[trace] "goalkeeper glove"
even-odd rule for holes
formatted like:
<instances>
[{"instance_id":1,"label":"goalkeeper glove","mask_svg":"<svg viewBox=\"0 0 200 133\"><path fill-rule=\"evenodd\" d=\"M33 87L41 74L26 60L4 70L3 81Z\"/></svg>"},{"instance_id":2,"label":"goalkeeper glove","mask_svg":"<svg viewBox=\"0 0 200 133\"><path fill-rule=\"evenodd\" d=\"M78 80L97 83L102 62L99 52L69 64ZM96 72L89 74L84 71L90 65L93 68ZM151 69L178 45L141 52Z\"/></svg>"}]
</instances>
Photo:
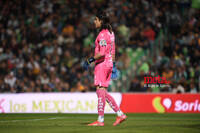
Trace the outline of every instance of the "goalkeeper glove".
<instances>
[{"instance_id":1,"label":"goalkeeper glove","mask_svg":"<svg viewBox=\"0 0 200 133\"><path fill-rule=\"evenodd\" d=\"M119 79L119 71L116 67L115 62L113 62L113 67L111 77L111 79L116 80L118 77Z\"/></svg>"},{"instance_id":2,"label":"goalkeeper glove","mask_svg":"<svg viewBox=\"0 0 200 133\"><path fill-rule=\"evenodd\" d=\"M88 70L90 64L95 61L94 57L92 57L88 59L84 62L83 67L85 70Z\"/></svg>"}]
</instances>

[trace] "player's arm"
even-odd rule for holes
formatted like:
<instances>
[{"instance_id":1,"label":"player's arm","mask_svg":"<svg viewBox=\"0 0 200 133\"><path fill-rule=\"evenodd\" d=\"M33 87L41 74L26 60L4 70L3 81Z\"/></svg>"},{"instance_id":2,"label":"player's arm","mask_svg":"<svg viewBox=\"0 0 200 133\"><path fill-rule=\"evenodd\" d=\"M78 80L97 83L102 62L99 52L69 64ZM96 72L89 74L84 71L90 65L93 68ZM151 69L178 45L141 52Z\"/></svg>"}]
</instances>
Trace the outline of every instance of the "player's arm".
<instances>
[{"instance_id":1,"label":"player's arm","mask_svg":"<svg viewBox=\"0 0 200 133\"><path fill-rule=\"evenodd\" d=\"M84 62L84 66L83 66L85 70L88 70L89 65L96 60L97 60L105 56L106 49L107 43L105 39L101 39L100 41L99 39L98 53L93 57L91 57Z\"/></svg>"},{"instance_id":2,"label":"player's arm","mask_svg":"<svg viewBox=\"0 0 200 133\"><path fill-rule=\"evenodd\" d=\"M115 62L115 54L112 54L112 61Z\"/></svg>"},{"instance_id":3,"label":"player's arm","mask_svg":"<svg viewBox=\"0 0 200 133\"><path fill-rule=\"evenodd\" d=\"M112 47L112 54L111 52L112 56L112 61L115 62L115 42L114 40Z\"/></svg>"},{"instance_id":4,"label":"player's arm","mask_svg":"<svg viewBox=\"0 0 200 133\"><path fill-rule=\"evenodd\" d=\"M112 48L111 53L112 57L112 61L115 62L115 37L114 33L112 33L113 35L111 38L111 50Z\"/></svg>"},{"instance_id":5,"label":"player's arm","mask_svg":"<svg viewBox=\"0 0 200 133\"><path fill-rule=\"evenodd\" d=\"M101 38L99 41L98 49L98 53L93 57L95 60L101 59L101 58L105 57L107 46L107 42L106 38Z\"/></svg>"},{"instance_id":6,"label":"player's arm","mask_svg":"<svg viewBox=\"0 0 200 133\"><path fill-rule=\"evenodd\" d=\"M88 59L89 62L87 63L91 63L95 61L96 60L100 59L105 56L107 44L107 42L105 38L101 38L103 39L99 40L98 51L98 52L95 56Z\"/></svg>"},{"instance_id":7,"label":"player's arm","mask_svg":"<svg viewBox=\"0 0 200 133\"><path fill-rule=\"evenodd\" d=\"M115 42L112 49L112 61L115 62Z\"/></svg>"}]
</instances>

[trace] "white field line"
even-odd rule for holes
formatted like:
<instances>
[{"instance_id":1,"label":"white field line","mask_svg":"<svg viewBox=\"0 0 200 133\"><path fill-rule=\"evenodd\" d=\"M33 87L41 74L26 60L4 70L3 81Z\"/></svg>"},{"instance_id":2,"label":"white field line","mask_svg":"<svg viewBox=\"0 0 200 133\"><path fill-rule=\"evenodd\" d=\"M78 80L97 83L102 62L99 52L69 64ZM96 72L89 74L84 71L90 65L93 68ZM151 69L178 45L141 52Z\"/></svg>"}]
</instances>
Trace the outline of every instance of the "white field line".
<instances>
[{"instance_id":1,"label":"white field line","mask_svg":"<svg viewBox=\"0 0 200 133\"><path fill-rule=\"evenodd\" d=\"M61 119L66 119L66 117L51 117L53 118L40 119L33 119L19 120L4 120L6 121L2 120L1 119L0 123L9 122L19 122L26 121L24 122L29 121L37 121L48 120Z\"/></svg>"}]
</instances>

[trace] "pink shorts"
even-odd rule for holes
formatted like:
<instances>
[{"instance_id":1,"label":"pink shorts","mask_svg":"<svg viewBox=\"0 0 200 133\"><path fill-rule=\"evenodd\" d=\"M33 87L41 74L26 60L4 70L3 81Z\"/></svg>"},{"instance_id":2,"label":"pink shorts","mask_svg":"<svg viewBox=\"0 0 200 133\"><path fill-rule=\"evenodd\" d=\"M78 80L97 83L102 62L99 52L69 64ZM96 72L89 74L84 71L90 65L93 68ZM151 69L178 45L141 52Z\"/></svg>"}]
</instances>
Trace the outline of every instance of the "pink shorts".
<instances>
[{"instance_id":1,"label":"pink shorts","mask_svg":"<svg viewBox=\"0 0 200 133\"><path fill-rule=\"evenodd\" d=\"M112 67L105 67L107 66L103 63L100 63L95 66L94 77L94 85L97 86L108 87L110 82L112 71Z\"/></svg>"}]
</instances>

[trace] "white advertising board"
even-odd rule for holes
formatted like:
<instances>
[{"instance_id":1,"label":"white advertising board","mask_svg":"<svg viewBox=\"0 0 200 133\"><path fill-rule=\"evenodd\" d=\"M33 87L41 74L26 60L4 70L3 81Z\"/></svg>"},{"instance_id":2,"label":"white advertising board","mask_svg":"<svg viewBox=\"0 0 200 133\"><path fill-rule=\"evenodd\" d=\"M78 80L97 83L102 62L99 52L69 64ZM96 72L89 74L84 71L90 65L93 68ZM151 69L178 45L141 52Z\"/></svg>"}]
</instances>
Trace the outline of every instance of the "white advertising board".
<instances>
[{"instance_id":1,"label":"white advertising board","mask_svg":"<svg viewBox=\"0 0 200 133\"><path fill-rule=\"evenodd\" d=\"M18 94L0 94L0 113L97 113L97 101L98 101L96 93L20 93ZM118 105L120 105L122 97L123 96L119 93L110 93L114 98L116 101ZM106 102L105 111L105 113L114 113L114 112Z\"/></svg>"}]
</instances>

